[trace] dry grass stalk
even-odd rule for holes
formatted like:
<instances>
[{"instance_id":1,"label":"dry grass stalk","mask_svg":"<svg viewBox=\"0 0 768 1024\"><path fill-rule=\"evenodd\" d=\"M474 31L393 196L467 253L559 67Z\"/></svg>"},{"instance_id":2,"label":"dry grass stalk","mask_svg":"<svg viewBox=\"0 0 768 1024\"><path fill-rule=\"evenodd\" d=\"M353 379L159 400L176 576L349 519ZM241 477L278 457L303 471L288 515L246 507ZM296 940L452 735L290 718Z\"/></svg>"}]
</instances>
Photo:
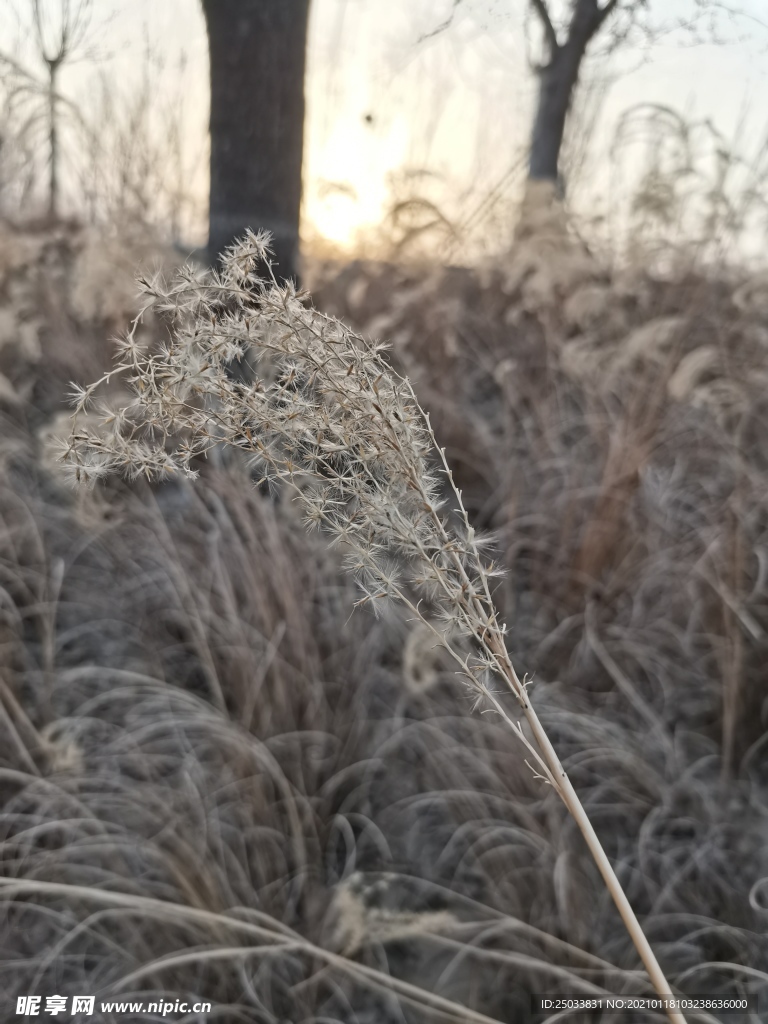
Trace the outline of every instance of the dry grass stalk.
<instances>
[{"instance_id":1,"label":"dry grass stalk","mask_svg":"<svg viewBox=\"0 0 768 1024\"><path fill-rule=\"evenodd\" d=\"M306 307L291 285L264 284L256 270L268 257L268 237L251 234L228 254L221 277L198 275L188 268L170 288L158 280L142 282L149 308L172 317L171 342L158 353L146 353L135 340L140 316L120 347L122 357L114 372L75 394L76 420L71 439L63 444L62 457L78 482L92 482L118 470L129 477L162 478L175 473L195 477L194 461L221 444L246 452L263 481L291 488L303 507L307 526L326 530L346 552L346 562L365 594L359 604L399 600L426 626L459 666L480 706L496 711L527 749L535 773L554 788L577 823L657 991L667 995L671 990L602 846L512 664L491 594L491 582L499 568L486 561L444 454L408 380L395 374L385 359L383 344L364 342L341 323ZM131 405L115 411L104 408L105 430L79 428L76 417L90 408L96 389L116 374L127 374L136 396ZM233 378L231 363L253 356L253 382ZM441 491L446 484L455 506L453 518L444 515ZM507 709L507 693L516 699L529 730ZM669 1013L672 1021L683 1022L680 1013ZM437 456L438 474L429 466Z\"/></svg>"}]
</instances>

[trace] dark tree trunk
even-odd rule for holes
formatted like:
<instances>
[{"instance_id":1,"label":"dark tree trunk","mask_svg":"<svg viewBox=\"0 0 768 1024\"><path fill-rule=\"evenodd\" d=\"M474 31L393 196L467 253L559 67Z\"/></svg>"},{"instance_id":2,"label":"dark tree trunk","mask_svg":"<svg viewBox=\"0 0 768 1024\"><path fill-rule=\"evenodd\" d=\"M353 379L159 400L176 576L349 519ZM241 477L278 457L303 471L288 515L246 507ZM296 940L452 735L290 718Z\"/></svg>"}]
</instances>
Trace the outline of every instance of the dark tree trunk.
<instances>
[{"instance_id":1,"label":"dark tree trunk","mask_svg":"<svg viewBox=\"0 0 768 1024\"><path fill-rule=\"evenodd\" d=\"M48 215L51 220L56 220L59 210L59 153L57 103L57 81L59 65L59 61L49 60L48 106L49 154L50 159L49 178Z\"/></svg>"},{"instance_id":2,"label":"dark tree trunk","mask_svg":"<svg viewBox=\"0 0 768 1024\"><path fill-rule=\"evenodd\" d=\"M560 44L550 18L546 0L530 0L542 23L550 59L539 71L539 96L532 134L529 167L529 179L557 181L559 177L559 160L567 117L582 62L591 39L617 6L616 0L610 0L601 8L597 0L573 0L567 40Z\"/></svg>"},{"instance_id":3,"label":"dark tree trunk","mask_svg":"<svg viewBox=\"0 0 768 1024\"><path fill-rule=\"evenodd\" d=\"M539 93L532 133L529 166L530 179L557 181L559 174L559 160L564 134L566 119L577 80L581 55L577 55L568 45L557 48L547 65L539 70Z\"/></svg>"},{"instance_id":4,"label":"dark tree trunk","mask_svg":"<svg viewBox=\"0 0 768 1024\"><path fill-rule=\"evenodd\" d=\"M209 40L211 91L209 256L212 261L247 228L268 230L272 234L277 276L284 279L297 277L303 143L305 58L309 0L202 0Z\"/></svg>"}]
</instances>

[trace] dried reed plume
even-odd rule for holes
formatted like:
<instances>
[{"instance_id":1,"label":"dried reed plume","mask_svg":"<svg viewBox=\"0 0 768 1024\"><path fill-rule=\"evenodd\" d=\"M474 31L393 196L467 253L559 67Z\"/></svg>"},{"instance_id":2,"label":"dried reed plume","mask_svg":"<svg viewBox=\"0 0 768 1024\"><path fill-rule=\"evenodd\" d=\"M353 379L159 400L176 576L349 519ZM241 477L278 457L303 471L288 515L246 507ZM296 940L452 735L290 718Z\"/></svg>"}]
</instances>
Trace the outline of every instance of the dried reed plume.
<instances>
[{"instance_id":1,"label":"dried reed plume","mask_svg":"<svg viewBox=\"0 0 768 1024\"><path fill-rule=\"evenodd\" d=\"M385 359L385 345L365 341L341 323L308 307L292 285L261 280L259 269L269 265L269 236L251 233L225 257L221 275L205 275L186 268L171 287L158 279L141 281L148 308L171 317L171 339L159 352L146 352L136 340L141 313L121 345L118 366L98 382L75 391L75 426L70 440L62 444L62 457L77 481L90 483L116 471L131 477L163 478L176 473L195 477L194 462L216 447L227 446L246 452L261 482L289 487L300 501L308 527L325 529L344 551L347 568L353 572L364 594L358 605L394 599L404 604L456 661L481 707L495 710L525 746L536 774L555 789L577 822L657 991L664 996L671 990L595 832L509 658L505 641L506 627L496 616L490 581L500 570L485 558L446 459L408 380L397 375ZM136 395L131 404L114 412L104 407L100 429L80 427L77 416L89 410L98 388L116 375L125 375ZM517 700L528 728L509 711L508 694ZM442 493L446 488L455 509L446 513ZM247 373L234 374L232 364L246 361ZM670 1012L670 1020L684 1022L682 1014Z\"/></svg>"}]
</instances>

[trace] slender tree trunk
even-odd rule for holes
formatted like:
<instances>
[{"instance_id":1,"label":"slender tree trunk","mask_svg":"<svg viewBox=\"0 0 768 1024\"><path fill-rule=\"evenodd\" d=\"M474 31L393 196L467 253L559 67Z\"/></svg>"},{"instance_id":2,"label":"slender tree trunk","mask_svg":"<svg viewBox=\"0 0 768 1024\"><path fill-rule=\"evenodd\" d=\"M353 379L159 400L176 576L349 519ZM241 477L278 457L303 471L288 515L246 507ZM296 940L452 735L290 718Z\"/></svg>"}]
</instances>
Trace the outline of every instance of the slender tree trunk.
<instances>
[{"instance_id":1,"label":"slender tree trunk","mask_svg":"<svg viewBox=\"0 0 768 1024\"><path fill-rule=\"evenodd\" d=\"M57 114L57 98L56 94L58 63L51 60L49 64L49 88L48 92L49 120L49 153L50 157L49 180L49 204L48 209L49 217L53 220L58 216L59 208L59 148Z\"/></svg>"},{"instance_id":2,"label":"slender tree trunk","mask_svg":"<svg viewBox=\"0 0 768 1024\"><path fill-rule=\"evenodd\" d=\"M211 141L210 179L209 256L212 262L247 228L268 230L273 236L277 276L285 279L297 276L303 144L305 58L309 0L202 0L209 40L211 93L210 137Z\"/></svg>"}]
</instances>

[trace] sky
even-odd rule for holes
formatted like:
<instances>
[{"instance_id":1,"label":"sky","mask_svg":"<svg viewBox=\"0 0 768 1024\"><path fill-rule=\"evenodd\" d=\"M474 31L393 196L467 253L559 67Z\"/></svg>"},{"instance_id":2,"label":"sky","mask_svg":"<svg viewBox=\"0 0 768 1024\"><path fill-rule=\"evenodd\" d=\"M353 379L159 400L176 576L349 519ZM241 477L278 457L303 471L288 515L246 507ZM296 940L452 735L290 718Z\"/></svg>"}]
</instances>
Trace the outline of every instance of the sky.
<instances>
[{"instance_id":1,"label":"sky","mask_svg":"<svg viewBox=\"0 0 768 1024\"><path fill-rule=\"evenodd\" d=\"M498 183L520 175L535 94L529 60L536 55L536 27L525 16L526 0L465 0L456 8L452 0L312 0L308 56L304 218L305 231L349 248L382 220L391 201L407 187L404 171L420 170L419 187L455 214ZM586 77L593 85L576 127L597 121L578 195L597 209L611 187L602 154L608 153L620 118L639 103L665 105L695 120L709 120L727 140L750 152L761 143L768 121L768 28L759 21L768 18L765 0L740 0L745 17L721 33L726 43L691 45L677 32L661 38L650 48L633 45L607 61L593 60ZM207 46L199 0L96 0L92 33L101 71L127 91L139 79L147 39L168 64L161 80L184 123L184 181L197 199L184 230L194 237L203 232L206 184ZM94 66L84 61L65 72L61 89L79 103L88 104ZM685 17L695 0L651 0L650 8L668 18ZM23 9L28 0L0 0L0 27L8 21L12 6ZM454 11L454 17L442 31L432 34ZM53 10L61 0L43 0Z\"/></svg>"}]
</instances>

